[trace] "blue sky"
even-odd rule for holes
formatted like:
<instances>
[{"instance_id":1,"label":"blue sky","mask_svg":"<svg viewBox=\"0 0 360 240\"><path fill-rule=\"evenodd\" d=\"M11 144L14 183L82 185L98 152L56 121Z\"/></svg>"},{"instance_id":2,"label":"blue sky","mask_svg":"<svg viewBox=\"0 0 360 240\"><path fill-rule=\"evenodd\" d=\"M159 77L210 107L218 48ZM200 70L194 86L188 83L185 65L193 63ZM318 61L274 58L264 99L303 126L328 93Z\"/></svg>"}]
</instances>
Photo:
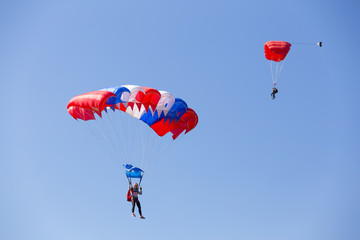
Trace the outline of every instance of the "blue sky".
<instances>
[{"instance_id":1,"label":"blue sky","mask_svg":"<svg viewBox=\"0 0 360 240\"><path fill-rule=\"evenodd\" d=\"M360 7L357 1L160 1L35 1L1 1L0 6L0 71L2 111L0 121L0 239L18 240L127 239L222 239L273 240L358 239L360 234L359 149L359 70L360 36L358 28ZM184 99L199 115L199 125L161 156L152 159L143 182L144 193L141 199L145 221L130 217L130 205L125 199L127 184L123 171L93 136L72 119L66 110L67 103L74 95L122 84L134 84L166 90ZM263 44L270 40L316 43L323 40L324 47L294 45L290 50L278 83L279 94L275 101L270 100L272 84L269 66L264 57Z\"/></svg>"}]
</instances>

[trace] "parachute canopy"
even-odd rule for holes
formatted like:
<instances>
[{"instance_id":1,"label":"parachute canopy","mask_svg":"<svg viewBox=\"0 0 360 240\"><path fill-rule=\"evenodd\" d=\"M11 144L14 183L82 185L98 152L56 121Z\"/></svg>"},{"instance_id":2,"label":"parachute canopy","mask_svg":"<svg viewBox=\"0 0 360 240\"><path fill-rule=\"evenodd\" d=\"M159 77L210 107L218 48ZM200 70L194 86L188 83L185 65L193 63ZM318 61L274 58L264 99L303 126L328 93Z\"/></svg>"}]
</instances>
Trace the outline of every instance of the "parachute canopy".
<instances>
[{"instance_id":1,"label":"parachute canopy","mask_svg":"<svg viewBox=\"0 0 360 240\"><path fill-rule=\"evenodd\" d=\"M277 62L284 60L290 49L291 45L290 43L283 41L267 41L264 46L265 56L267 60L269 60Z\"/></svg>"},{"instance_id":2,"label":"parachute canopy","mask_svg":"<svg viewBox=\"0 0 360 240\"><path fill-rule=\"evenodd\" d=\"M283 41L267 41L264 46L265 58L269 61L273 84L276 85L281 71L284 63L283 59L284 60L290 49L291 45L290 43Z\"/></svg>"},{"instance_id":3,"label":"parachute canopy","mask_svg":"<svg viewBox=\"0 0 360 240\"><path fill-rule=\"evenodd\" d=\"M102 118L102 112L110 110L123 112L146 123L159 136L163 136L171 131L173 140L175 140L179 135L185 131L185 134L195 128L198 122L198 117L196 113L193 109L189 108L186 102L180 98L176 98L168 92L146 87L142 87L134 85L125 85L117 87L107 88L82 94L74 97L70 100L67 106L68 112L75 120L79 119L84 121L95 120L95 113Z\"/></svg>"}]
</instances>

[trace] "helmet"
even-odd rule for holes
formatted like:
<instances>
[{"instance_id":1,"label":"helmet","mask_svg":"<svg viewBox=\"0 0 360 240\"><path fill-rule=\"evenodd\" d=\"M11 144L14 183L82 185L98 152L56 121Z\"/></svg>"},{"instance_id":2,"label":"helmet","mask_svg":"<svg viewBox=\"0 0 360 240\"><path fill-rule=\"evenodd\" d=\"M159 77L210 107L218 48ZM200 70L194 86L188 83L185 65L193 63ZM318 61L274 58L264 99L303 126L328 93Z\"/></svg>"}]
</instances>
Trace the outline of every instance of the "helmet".
<instances>
[{"instance_id":1,"label":"helmet","mask_svg":"<svg viewBox=\"0 0 360 240\"><path fill-rule=\"evenodd\" d=\"M134 186L134 188L138 188L138 183L135 183Z\"/></svg>"}]
</instances>

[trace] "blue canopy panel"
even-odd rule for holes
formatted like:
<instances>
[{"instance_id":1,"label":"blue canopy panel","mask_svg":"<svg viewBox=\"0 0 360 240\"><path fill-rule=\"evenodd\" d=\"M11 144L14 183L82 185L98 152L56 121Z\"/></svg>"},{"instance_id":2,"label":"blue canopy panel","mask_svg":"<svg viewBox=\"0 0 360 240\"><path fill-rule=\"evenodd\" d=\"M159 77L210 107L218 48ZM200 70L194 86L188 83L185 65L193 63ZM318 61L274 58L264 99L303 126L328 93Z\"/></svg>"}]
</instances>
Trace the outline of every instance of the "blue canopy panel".
<instances>
[{"instance_id":1,"label":"blue canopy panel","mask_svg":"<svg viewBox=\"0 0 360 240\"><path fill-rule=\"evenodd\" d=\"M176 123L187 110L188 108L186 102L179 98L175 98L175 102L167 114L164 118L164 122L166 122L168 119L170 124L174 119Z\"/></svg>"},{"instance_id":2,"label":"blue canopy panel","mask_svg":"<svg viewBox=\"0 0 360 240\"><path fill-rule=\"evenodd\" d=\"M160 117L157 108L152 116L151 111L147 111L149 112L143 114L140 119L151 127L154 123L158 122L164 118L164 122L168 121L168 119L170 124L174 119L176 123L187 110L188 108L186 102L179 98L175 98L175 102L174 103L169 111L165 117L165 115L163 111L161 111Z\"/></svg>"},{"instance_id":3,"label":"blue canopy panel","mask_svg":"<svg viewBox=\"0 0 360 240\"><path fill-rule=\"evenodd\" d=\"M159 118L158 114L158 110L155 110L154 114L151 113L151 111L145 112L144 113L141 117L140 120L141 120L147 124L151 127L151 125L155 123Z\"/></svg>"}]
</instances>

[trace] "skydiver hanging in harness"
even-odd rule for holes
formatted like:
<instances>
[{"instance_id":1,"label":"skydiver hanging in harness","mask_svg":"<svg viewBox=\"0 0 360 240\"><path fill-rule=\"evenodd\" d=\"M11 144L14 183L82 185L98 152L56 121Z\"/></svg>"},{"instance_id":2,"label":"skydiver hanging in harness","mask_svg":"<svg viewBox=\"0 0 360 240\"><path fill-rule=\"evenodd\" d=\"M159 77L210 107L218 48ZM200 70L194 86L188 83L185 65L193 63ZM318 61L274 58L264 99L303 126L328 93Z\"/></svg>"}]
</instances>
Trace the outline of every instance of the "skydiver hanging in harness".
<instances>
[{"instance_id":1,"label":"skydiver hanging in harness","mask_svg":"<svg viewBox=\"0 0 360 240\"><path fill-rule=\"evenodd\" d=\"M144 219L146 218L142 216L142 214L140 202L138 198L138 195L142 195L142 187L140 187L140 191L139 192L139 187L138 183L135 183L132 188L131 186L131 184L129 181L129 190L131 194L132 210L132 216L135 217L137 216L134 213L135 208L135 204L137 205L140 216L140 219Z\"/></svg>"},{"instance_id":2,"label":"skydiver hanging in harness","mask_svg":"<svg viewBox=\"0 0 360 240\"><path fill-rule=\"evenodd\" d=\"M273 89L273 93L272 91L271 95L273 101L276 97L275 94L279 92L278 91L276 87L274 85Z\"/></svg>"},{"instance_id":3,"label":"skydiver hanging in harness","mask_svg":"<svg viewBox=\"0 0 360 240\"><path fill-rule=\"evenodd\" d=\"M135 204L137 205L140 216L141 219L145 219L142 215L141 206L140 202L138 198L138 195L142 195L142 187L140 187L140 191L139 192L139 187L143 177L144 171L139 168L135 167L134 167L130 164L124 164L126 165L122 165L126 168L126 176L128 180L129 185L129 189L127 195L127 201L132 202L132 216L135 217L137 216L134 213L135 208ZM134 179L139 179L139 183L134 183L133 187L130 185L132 185L131 181L134 177Z\"/></svg>"}]
</instances>

